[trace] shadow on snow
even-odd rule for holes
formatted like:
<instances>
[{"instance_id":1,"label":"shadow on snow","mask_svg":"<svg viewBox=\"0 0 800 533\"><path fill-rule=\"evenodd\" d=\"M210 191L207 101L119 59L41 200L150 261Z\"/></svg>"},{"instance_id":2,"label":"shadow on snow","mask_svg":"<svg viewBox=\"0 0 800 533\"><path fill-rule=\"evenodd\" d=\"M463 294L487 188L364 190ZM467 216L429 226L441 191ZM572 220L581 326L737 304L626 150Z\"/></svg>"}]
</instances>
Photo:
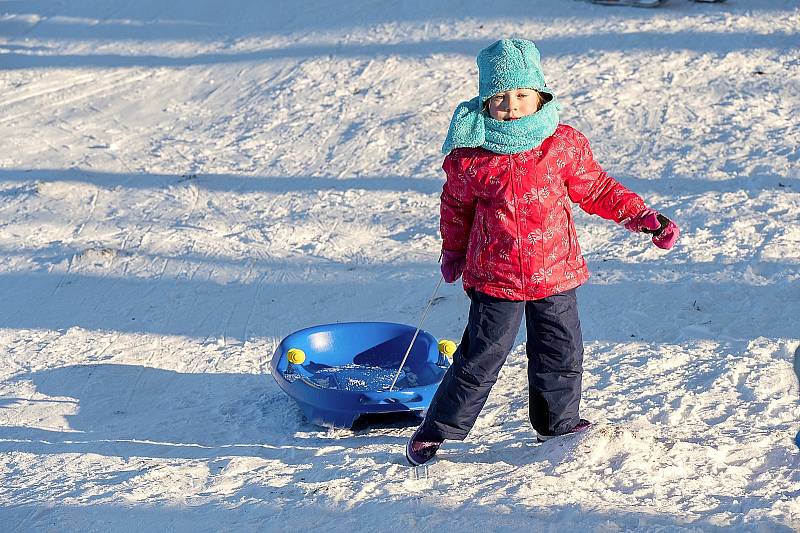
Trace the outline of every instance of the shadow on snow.
<instances>
[{"instance_id":1,"label":"shadow on snow","mask_svg":"<svg viewBox=\"0 0 800 533\"><path fill-rule=\"evenodd\" d=\"M491 40L438 40L404 43L350 44L335 43L314 45L301 44L252 51L224 53L205 53L181 57L151 55L90 54L82 55L36 55L14 52L2 54L2 68L6 70L41 68L63 68L182 67L282 60L286 59L307 60L316 57L355 58L376 58L392 56L428 57L434 54L453 54L474 57L480 49L490 44ZM609 33L564 37L543 37L536 41L544 57L554 58L576 54L599 54L611 52L662 51L690 50L721 55L763 48L774 49L791 49L797 41L797 34L777 33L764 35L747 32L684 32L664 33L647 32Z\"/></svg>"},{"instance_id":2,"label":"shadow on snow","mask_svg":"<svg viewBox=\"0 0 800 533\"><path fill-rule=\"evenodd\" d=\"M108 189L119 187L138 189L163 189L190 183L202 190L216 192L261 193L315 192L320 191L347 191L352 190L412 192L431 195L440 193L444 182L444 174L435 177L377 176L364 176L340 178L332 176L279 176L240 174L207 174L201 173L188 175L149 173L134 174L106 172L76 168L64 169L0 169L0 182L78 182ZM683 195L711 192L732 192L740 190L781 189L789 190L800 189L800 177L760 175L734 177L721 180L713 180L698 176L671 175L664 178L648 179L614 173L612 169L608 169L620 182L643 194L649 191L671 192L678 191Z\"/></svg>"}]
</instances>

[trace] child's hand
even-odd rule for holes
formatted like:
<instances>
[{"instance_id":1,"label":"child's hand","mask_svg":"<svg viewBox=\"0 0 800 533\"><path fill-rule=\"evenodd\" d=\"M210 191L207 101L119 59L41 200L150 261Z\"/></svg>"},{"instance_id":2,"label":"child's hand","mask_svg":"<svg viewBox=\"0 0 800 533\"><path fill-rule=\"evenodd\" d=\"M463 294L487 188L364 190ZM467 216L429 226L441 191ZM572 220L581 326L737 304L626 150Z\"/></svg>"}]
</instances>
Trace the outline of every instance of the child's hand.
<instances>
[{"instance_id":1,"label":"child's hand","mask_svg":"<svg viewBox=\"0 0 800 533\"><path fill-rule=\"evenodd\" d=\"M652 209L647 208L634 217L627 221L623 221L625 228L631 231L648 233L653 235L652 240L657 247L664 249L670 249L674 244L679 236L680 230L671 220Z\"/></svg>"},{"instance_id":2,"label":"child's hand","mask_svg":"<svg viewBox=\"0 0 800 533\"><path fill-rule=\"evenodd\" d=\"M462 276L466 261L465 253L461 252L442 250L441 265L441 270L444 281L448 283L453 283Z\"/></svg>"}]
</instances>

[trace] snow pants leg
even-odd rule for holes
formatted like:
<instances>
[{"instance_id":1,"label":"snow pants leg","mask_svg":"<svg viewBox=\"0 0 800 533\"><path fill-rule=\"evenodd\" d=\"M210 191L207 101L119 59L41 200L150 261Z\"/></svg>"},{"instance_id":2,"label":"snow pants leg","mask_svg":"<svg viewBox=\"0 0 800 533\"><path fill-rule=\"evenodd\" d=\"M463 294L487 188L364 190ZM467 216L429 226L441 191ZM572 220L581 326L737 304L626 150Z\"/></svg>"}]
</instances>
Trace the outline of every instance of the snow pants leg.
<instances>
[{"instance_id":1,"label":"snow pants leg","mask_svg":"<svg viewBox=\"0 0 800 533\"><path fill-rule=\"evenodd\" d=\"M529 397L529 413L532 426L540 434L549 436L567 433L579 422L579 410L581 397L583 356L584 352L580 322L578 316L576 290L574 289L540 300L526 302L526 318Z\"/></svg>"},{"instance_id":2,"label":"snow pants leg","mask_svg":"<svg viewBox=\"0 0 800 533\"><path fill-rule=\"evenodd\" d=\"M499 299L476 291L470 291L471 304L468 321L461 342L445 375L432 400L425 418L425 433L440 439L463 440L470 431L483 407L516 338L526 302Z\"/></svg>"},{"instance_id":3,"label":"snow pants leg","mask_svg":"<svg viewBox=\"0 0 800 533\"><path fill-rule=\"evenodd\" d=\"M464 440L474 425L483 407L515 340L524 313L526 317L529 386L530 394L530 419L536 431L548 435L566 431L577 423L580 398L583 350L574 289L545 299L527 302L500 299L475 291L470 291L471 302L468 323L452 364L446 373L432 400L424 421L424 434L433 439Z\"/></svg>"}]
</instances>

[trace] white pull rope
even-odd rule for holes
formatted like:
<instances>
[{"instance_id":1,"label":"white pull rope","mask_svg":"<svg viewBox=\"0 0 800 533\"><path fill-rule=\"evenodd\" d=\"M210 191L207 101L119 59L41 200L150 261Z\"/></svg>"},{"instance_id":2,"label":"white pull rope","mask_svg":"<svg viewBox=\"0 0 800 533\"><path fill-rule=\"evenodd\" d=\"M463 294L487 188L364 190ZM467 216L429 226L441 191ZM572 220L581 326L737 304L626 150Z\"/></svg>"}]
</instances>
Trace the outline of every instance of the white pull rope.
<instances>
[{"instance_id":1,"label":"white pull rope","mask_svg":"<svg viewBox=\"0 0 800 533\"><path fill-rule=\"evenodd\" d=\"M389 389L390 392L395 385L398 379L404 365L408 357L420 330L427 316L429 310L435 298L441 284L443 280L443 276L441 276L438 281L434 290L422 315L418 326L413 336L410 344L405 354Z\"/></svg>"}]
</instances>

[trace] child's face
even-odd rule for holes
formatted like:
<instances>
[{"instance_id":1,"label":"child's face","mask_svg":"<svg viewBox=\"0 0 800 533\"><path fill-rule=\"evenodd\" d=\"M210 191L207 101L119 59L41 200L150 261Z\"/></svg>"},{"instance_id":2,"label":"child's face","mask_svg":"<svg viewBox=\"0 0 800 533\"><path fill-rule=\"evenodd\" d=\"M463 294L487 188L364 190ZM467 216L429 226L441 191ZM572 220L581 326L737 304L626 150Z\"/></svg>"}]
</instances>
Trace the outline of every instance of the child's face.
<instances>
[{"instance_id":1,"label":"child's face","mask_svg":"<svg viewBox=\"0 0 800 533\"><path fill-rule=\"evenodd\" d=\"M488 101L488 112L492 119L505 121L517 119L535 113L539 108L539 96L536 90L523 88L518 88L493 95Z\"/></svg>"}]
</instances>

